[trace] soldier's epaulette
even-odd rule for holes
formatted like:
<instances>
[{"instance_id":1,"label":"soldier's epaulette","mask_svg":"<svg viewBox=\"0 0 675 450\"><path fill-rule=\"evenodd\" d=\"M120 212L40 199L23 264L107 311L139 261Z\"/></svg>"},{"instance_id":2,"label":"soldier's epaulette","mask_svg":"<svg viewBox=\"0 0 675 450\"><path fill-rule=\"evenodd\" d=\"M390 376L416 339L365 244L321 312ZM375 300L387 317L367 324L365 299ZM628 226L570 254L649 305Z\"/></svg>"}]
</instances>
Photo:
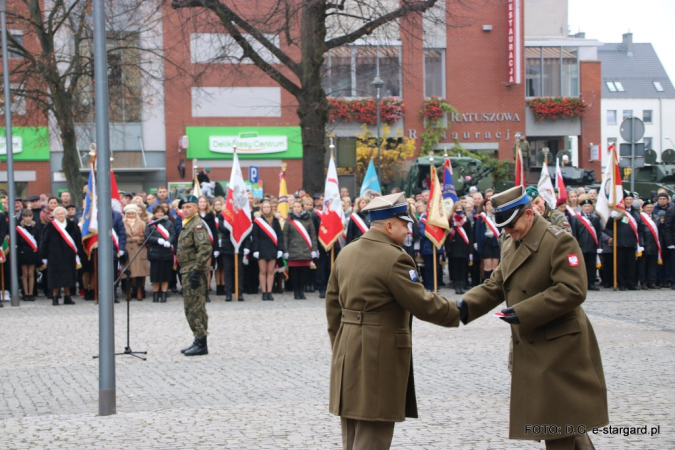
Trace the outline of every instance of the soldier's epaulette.
<instances>
[{"instance_id":1,"label":"soldier's epaulette","mask_svg":"<svg viewBox=\"0 0 675 450\"><path fill-rule=\"evenodd\" d=\"M547 231L551 232L555 237L558 237L563 234L566 233L565 229L560 227L556 225L550 224L548 228L547 227Z\"/></svg>"}]
</instances>

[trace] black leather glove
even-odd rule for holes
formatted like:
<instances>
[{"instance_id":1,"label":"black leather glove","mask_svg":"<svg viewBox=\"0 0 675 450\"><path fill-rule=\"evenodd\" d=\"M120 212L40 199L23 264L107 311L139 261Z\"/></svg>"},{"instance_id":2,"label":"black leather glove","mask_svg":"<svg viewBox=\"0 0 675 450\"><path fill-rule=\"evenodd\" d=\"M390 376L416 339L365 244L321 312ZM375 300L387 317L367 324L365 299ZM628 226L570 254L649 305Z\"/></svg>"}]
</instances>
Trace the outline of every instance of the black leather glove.
<instances>
[{"instance_id":1,"label":"black leather glove","mask_svg":"<svg viewBox=\"0 0 675 450\"><path fill-rule=\"evenodd\" d=\"M460 319L462 323L466 325L468 318L468 307L466 303L461 299L460 299L456 301L456 305L459 310L460 314Z\"/></svg>"},{"instance_id":2,"label":"black leather glove","mask_svg":"<svg viewBox=\"0 0 675 450\"><path fill-rule=\"evenodd\" d=\"M200 283L200 276L199 272L193 270L190 274L189 279L190 281L190 285L192 289L196 289L199 287Z\"/></svg>"},{"instance_id":3,"label":"black leather glove","mask_svg":"<svg viewBox=\"0 0 675 450\"><path fill-rule=\"evenodd\" d=\"M502 313L508 315L504 317L500 317L502 320L512 325L516 325L520 324L520 322L517 316L513 307L509 307L501 310Z\"/></svg>"}]
</instances>

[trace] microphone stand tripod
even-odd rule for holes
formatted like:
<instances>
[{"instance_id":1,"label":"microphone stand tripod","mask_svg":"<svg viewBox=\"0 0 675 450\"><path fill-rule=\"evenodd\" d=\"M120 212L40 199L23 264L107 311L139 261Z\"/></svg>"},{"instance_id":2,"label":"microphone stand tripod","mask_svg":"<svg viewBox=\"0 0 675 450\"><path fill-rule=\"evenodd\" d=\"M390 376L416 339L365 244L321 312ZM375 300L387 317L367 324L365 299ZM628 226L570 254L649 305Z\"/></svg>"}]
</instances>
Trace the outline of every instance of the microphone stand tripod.
<instances>
[{"instance_id":1,"label":"microphone stand tripod","mask_svg":"<svg viewBox=\"0 0 675 450\"><path fill-rule=\"evenodd\" d=\"M117 285L117 284L125 274L128 280L125 294L127 303L126 314L126 321L127 325L126 332L126 344L124 352L116 353L115 356L124 355L130 355L145 361L147 358L140 355L147 355L147 351L132 351L130 344L130 305L131 301L130 297L131 283L130 272L129 267L138 256L145 246L155 231L155 228L153 227L141 246L124 268L120 272L119 276L115 281L113 285ZM98 358L98 354L92 358L94 358L94 359Z\"/></svg>"}]
</instances>

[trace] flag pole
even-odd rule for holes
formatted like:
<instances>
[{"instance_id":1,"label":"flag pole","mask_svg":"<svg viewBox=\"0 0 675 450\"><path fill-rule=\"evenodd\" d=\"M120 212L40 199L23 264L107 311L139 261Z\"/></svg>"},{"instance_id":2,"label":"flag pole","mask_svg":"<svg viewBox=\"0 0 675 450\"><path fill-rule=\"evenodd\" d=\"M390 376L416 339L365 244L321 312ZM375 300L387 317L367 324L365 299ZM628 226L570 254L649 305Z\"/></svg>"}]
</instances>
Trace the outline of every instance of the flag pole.
<instances>
[{"instance_id":1,"label":"flag pole","mask_svg":"<svg viewBox=\"0 0 675 450\"><path fill-rule=\"evenodd\" d=\"M334 244L331 248L331 270L333 269L334 261Z\"/></svg>"},{"instance_id":2,"label":"flag pole","mask_svg":"<svg viewBox=\"0 0 675 450\"><path fill-rule=\"evenodd\" d=\"M434 293L438 293L438 289L437 282L438 282L437 277L437 263L436 258L437 254L436 251L436 247L434 244L433 249L433 263L434 283Z\"/></svg>"},{"instance_id":3,"label":"flag pole","mask_svg":"<svg viewBox=\"0 0 675 450\"><path fill-rule=\"evenodd\" d=\"M235 274L234 273L235 281L234 285L235 287L235 299L239 299L239 294L238 277L238 273L239 269L238 264L238 253L239 255L238 248L235 252L235 258L234 262Z\"/></svg>"},{"instance_id":4,"label":"flag pole","mask_svg":"<svg viewBox=\"0 0 675 450\"><path fill-rule=\"evenodd\" d=\"M614 220L613 229L613 290L616 291L617 289L617 240L616 242L617 236L617 229L616 220Z\"/></svg>"}]
</instances>

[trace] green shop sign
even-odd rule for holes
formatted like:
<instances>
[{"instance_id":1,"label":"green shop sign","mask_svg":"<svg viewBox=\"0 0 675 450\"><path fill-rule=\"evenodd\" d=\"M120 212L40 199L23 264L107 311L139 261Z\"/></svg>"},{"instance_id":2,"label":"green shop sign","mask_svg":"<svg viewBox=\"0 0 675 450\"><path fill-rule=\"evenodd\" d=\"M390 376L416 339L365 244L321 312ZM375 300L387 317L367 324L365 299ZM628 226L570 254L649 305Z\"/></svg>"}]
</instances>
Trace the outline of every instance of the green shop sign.
<instances>
[{"instance_id":1,"label":"green shop sign","mask_svg":"<svg viewBox=\"0 0 675 450\"><path fill-rule=\"evenodd\" d=\"M303 155L301 132L300 127L186 127L186 133L188 140L187 159L232 159L233 150L236 145L238 154L241 159L301 159Z\"/></svg>"},{"instance_id":2,"label":"green shop sign","mask_svg":"<svg viewBox=\"0 0 675 450\"><path fill-rule=\"evenodd\" d=\"M50 161L49 136L48 127L12 127L12 151L15 161ZM7 148L4 127L0 127L0 160L5 162L7 154Z\"/></svg>"}]
</instances>

